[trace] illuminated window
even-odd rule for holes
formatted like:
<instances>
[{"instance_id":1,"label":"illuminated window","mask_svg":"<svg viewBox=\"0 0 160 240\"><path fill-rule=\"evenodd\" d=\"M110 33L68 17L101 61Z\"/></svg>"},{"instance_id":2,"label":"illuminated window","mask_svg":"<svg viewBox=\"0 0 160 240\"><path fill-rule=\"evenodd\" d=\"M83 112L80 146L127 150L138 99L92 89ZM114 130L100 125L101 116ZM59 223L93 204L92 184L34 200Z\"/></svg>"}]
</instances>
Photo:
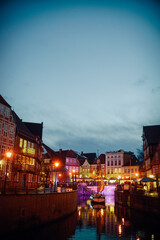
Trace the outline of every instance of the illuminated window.
<instances>
[{"instance_id":1,"label":"illuminated window","mask_svg":"<svg viewBox=\"0 0 160 240\"><path fill-rule=\"evenodd\" d=\"M28 141L24 140L23 148L23 152L26 153L27 151L27 142Z\"/></svg>"},{"instance_id":2,"label":"illuminated window","mask_svg":"<svg viewBox=\"0 0 160 240\"><path fill-rule=\"evenodd\" d=\"M20 138L19 148L20 146L22 149L23 144L23 140L24 139Z\"/></svg>"},{"instance_id":3,"label":"illuminated window","mask_svg":"<svg viewBox=\"0 0 160 240\"><path fill-rule=\"evenodd\" d=\"M29 164L30 162L30 161L29 157L26 157L26 163Z\"/></svg>"}]
</instances>

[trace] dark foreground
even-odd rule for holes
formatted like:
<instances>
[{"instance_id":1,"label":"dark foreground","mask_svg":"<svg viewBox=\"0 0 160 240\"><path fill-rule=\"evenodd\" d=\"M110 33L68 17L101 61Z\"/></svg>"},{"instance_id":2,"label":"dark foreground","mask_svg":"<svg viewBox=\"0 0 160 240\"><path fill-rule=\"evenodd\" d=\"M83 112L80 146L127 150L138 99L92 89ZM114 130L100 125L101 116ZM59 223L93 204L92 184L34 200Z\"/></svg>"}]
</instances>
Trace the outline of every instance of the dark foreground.
<instances>
[{"instance_id":1,"label":"dark foreground","mask_svg":"<svg viewBox=\"0 0 160 240\"><path fill-rule=\"evenodd\" d=\"M82 240L107 239L130 239L143 240L141 239L150 240L158 240L160 235L159 224L159 220L153 216L147 215L143 213L135 211L132 211L125 207L115 206L114 203L114 196L108 196L106 200L106 204L105 208L99 209L93 209L91 205L89 200L83 198L79 199L78 209L75 213L64 219L55 223L51 223L39 228L32 229L25 232L19 230L18 232L10 234L5 234L5 236L1 236L1 239L39 239L37 240L46 239L62 240L69 239L67 240L76 239Z\"/></svg>"}]
</instances>

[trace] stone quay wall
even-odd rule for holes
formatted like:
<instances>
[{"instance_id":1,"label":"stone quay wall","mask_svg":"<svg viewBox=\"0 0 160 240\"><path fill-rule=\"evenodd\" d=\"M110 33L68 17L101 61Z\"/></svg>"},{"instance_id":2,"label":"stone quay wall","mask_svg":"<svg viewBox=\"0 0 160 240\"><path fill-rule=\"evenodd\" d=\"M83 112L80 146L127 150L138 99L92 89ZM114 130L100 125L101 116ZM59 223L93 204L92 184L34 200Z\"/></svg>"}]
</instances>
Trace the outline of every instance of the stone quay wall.
<instances>
[{"instance_id":1,"label":"stone quay wall","mask_svg":"<svg viewBox=\"0 0 160 240\"><path fill-rule=\"evenodd\" d=\"M115 191L115 203L121 205L125 207L129 207L136 210L141 211L148 213L153 214L156 216L160 216L160 199L159 197L155 197L149 196L142 194L134 192L133 193L128 191Z\"/></svg>"},{"instance_id":2,"label":"stone quay wall","mask_svg":"<svg viewBox=\"0 0 160 240\"><path fill-rule=\"evenodd\" d=\"M55 221L68 215L76 211L77 207L78 199L78 194L77 190L71 192L42 194L15 195L0 195L0 232L10 231L18 229L23 229L31 227L38 226L45 224L49 222Z\"/></svg>"}]
</instances>

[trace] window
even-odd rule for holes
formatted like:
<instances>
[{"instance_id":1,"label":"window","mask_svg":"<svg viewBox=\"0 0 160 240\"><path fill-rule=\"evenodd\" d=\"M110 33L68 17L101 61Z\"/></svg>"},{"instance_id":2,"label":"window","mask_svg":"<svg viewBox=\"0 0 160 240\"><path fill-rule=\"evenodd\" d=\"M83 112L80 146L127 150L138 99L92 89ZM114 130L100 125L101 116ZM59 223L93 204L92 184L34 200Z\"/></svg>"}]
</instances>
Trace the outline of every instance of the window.
<instances>
[{"instance_id":1,"label":"window","mask_svg":"<svg viewBox=\"0 0 160 240\"><path fill-rule=\"evenodd\" d=\"M115 162L115 166L117 166L117 159Z\"/></svg>"},{"instance_id":2,"label":"window","mask_svg":"<svg viewBox=\"0 0 160 240\"><path fill-rule=\"evenodd\" d=\"M111 161L111 166L113 166L113 161Z\"/></svg>"},{"instance_id":3,"label":"window","mask_svg":"<svg viewBox=\"0 0 160 240\"><path fill-rule=\"evenodd\" d=\"M125 169L124 172L127 173L127 169Z\"/></svg>"},{"instance_id":4,"label":"window","mask_svg":"<svg viewBox=\"0 0 160 240\"><path fill-rule=\"evenodd\" d=\"M117 173L117 168L115 168L115 173Z\"/></svg>"},{"instance_id":5,"label":"window","mask_svg":"<svg viewBox=\"0 0 160 240\"><path fill-rule=\"evenodd\" d=\"M27 142L28 141L24 140L23 148L23 152L26 153L27 151Z\"/></svg>"},{"instance_id":6,"label":"window","mask_svg":"<svg viewBox=\"0 0 160 240\"><path fill-rule=\"evenodd\" d=\"M108 160L108 166L110 166L110 162Z\"/></svg>"},{"instance_id":7,"label":"window","mask_svg":"<svg viewBox=\"0 0 160 240\"><path fill-rule=\"evenodd\" d=\"M6 146L2 145L2 153L5 153L6 148L4 147Z\"/></svg>"},{"instance_id":8,"label":"window","mask_svg":"<svg viewBox=\"0 0 160 240\"><path fill-rule=\"evenodd\" d=\"M128 169L128 173L130 173L130 169Z\"/></svg>"},{"instance_id":9,"label":"window","mask_svg":"<svg viewBox=\"0 0 160 240\"><path fill-rule=\"evenodd\" d=\"M6 106L5 115L7 117L9 117L10 113L10 109L7 107Z\"/></svg>"},{"instance_id":10,"label":"window","mask_svg":"<svg viewBox=\"0 0 160 240\"><path fill-rule=\"evenodd\" d=\"M28 140L27 147L30 148L30 142Z\"/></svg>"},{"instance_id":11,"label":"window","mask_svg":"<svg viewBox=\"0 0 160 240\"><path fill-rule=\"evenodd\" d=\"M66 160L66 163L68 163L68 157Z\"/></svg>"},{"instance_id":12,"label":"window","mask_svg":"<svg viewBox=\"0 0 160 240\"><path fill-rule=\"evenodd\" d=\"M24 139L20 138L19 148L20 146L22 149L23 144L23 140Z\"/></svg>"},{"instance_id":13,"label":"window","mask_svg":"<svg viewBox=\"0 0 160 240\"><path fill-rule=\"evenodd\" d=\"M110 169L108 169L108 174L110 174Z\"/></svg>"},{"instance_id":14,"label":"window","mask_svg":"<svg viewBox=\"0 0 160 240\"><path fill-rule=\"evenodd\" d=\"M119 160L119 165L121 165L121 160Z\"/></svg>"},{"instance_id":15,"label":"window","mask_svg":"<svg viewBox=\"0 0 160 240\"><path fill-rule=\"evenodd\" d=\"M3 114L4 110L4 107L1 103L0 106L0 114L4 115Z\"/></svg>"},{"instance_id":16,"label":"window","mask_svg":"<svg viewBox=\"0 0 160 240\"><path fill-rule=\"evenodd\" d=\"M4 126L3 136L7 137L8 125L6 123Z\"/></svg>"}]
</instances>

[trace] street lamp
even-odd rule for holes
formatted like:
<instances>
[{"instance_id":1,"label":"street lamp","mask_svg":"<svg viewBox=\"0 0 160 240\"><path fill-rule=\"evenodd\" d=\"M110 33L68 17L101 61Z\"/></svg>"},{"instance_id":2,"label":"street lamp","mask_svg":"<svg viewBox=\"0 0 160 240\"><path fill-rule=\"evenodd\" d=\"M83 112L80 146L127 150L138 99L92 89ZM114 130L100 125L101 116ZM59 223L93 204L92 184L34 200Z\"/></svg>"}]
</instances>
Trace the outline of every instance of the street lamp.
<instances>
[{"instance_id":1,"label":"street lamp","mask_svg":"<svg viewBox=\"0 0 160 240\"><path fill-rule=\"evenodd\" d=\"M6 155L5 153L7 160L7 161L5 173L4 185L3 194L5 194L6 190L6 183L7 179L8 167L8 160L11 158L12 154L12 153L8 151L7 153L6 151Z\"/></svg>"},{"instance_id":2,"label":"street lamp","mask_svg":"<svg viewBox=\"0 0 160 240\"><path fill-rule=\"evenodd\" d=\"M55 171L55 191L57 191L57 171ZM59 162L55 162L54 166L55 164L55 168L59 167Z\"/></svg>"},{"instance_id":3,"label":"street lamp","mask_svg":"<svg viewBox=\"0 0 160 240\"><path fill-rule=\"evenodd\" d=\"M73 182L75 178L75 169L73 169Z\"/></svg>"}]
</instances>

